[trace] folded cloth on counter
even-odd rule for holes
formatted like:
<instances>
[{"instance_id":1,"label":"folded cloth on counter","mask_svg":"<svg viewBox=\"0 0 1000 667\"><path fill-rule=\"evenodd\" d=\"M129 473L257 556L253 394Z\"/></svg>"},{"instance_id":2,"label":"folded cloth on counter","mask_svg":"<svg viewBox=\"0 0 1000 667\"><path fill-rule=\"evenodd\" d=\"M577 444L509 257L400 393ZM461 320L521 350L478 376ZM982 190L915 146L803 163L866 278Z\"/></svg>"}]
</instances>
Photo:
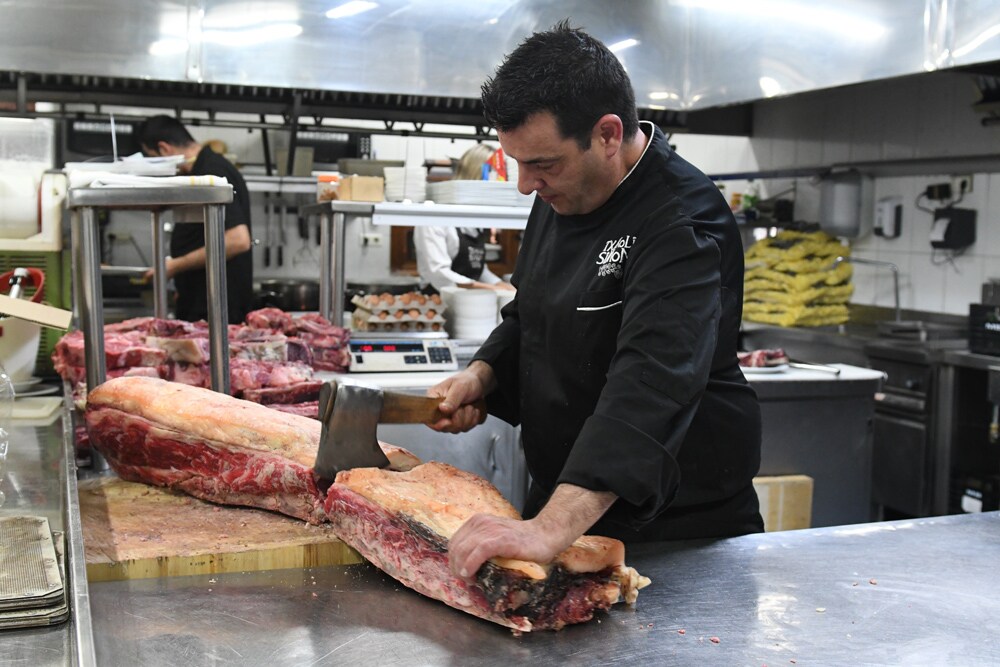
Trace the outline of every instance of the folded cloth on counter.
<instances>
[{"instance_id":1,"label":"folded cloth on counter","mask_svg":"<svg viewBox=\"0 0 1000 667\"><path fill-rule=\"evenodd\" d=\"M230 186L229 181L225 177L210 175L167 176L145 176L108 172L80 171L72 171L68 173L70 188L93 187L172 187L195 186Z\"/></svg>"},{"instance_id":2,"label":"folded cloth on counter","mask_svg":"<svg viewBox=\"0 0 1000 667\"><path fill-rule=\"evenodd\" d=\"M834 262L836 257L848 255L850 249L835 238L822 232L807 233L784 230L774 237L761 240L749 248L745 255L744 308L743 313L746 320L789 326L819 326L846 322L848 318L847 304L853 292L851 264Z\"/></svg>"}]
</instances>

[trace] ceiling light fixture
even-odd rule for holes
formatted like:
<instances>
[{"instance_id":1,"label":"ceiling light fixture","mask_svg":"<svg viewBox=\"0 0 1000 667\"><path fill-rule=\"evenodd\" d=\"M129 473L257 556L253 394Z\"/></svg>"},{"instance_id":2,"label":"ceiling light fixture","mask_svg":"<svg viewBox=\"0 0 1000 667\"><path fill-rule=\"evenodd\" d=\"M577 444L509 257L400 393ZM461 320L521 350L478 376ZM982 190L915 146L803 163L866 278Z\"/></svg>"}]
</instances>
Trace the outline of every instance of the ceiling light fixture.
<instances>
[{"instance_id":1,"label":"ceiling light fixture","mask_svg":"<svg viewBox=\"0 0 1000 667\"><path fill-rule=\"evenodd\" d=\"M326 12L326 17L332 19L338 19L352 16L374 9L378 7L378 3L365 0L352 0L333 8Z\"/></svg>"},{"instance_id":2,"label":"ceiling light fixture","mask_svg":"<svg viewBox=\"0 0 1000 667\"><path fill-rule=\"evenodd\" d=\"M639 41L633 38L629 38L614 43L608 46L608 48L611 52L616 53L623 50L639 44Z\"/></svg>"}]
</instances>

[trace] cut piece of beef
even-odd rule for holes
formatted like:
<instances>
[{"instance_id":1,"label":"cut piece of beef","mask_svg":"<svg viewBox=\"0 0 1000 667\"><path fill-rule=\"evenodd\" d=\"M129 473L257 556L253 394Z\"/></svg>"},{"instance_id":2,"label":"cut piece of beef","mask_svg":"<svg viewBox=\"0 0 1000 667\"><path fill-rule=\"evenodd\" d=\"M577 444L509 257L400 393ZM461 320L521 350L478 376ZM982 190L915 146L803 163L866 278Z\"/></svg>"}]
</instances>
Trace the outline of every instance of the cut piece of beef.
<instances>
[{"instance_id":1,"label":"cut piece of beef","mask_svg":"<svg viewBox=\"0 0 1000 667\"><path fill-rule=\"evenodd\" d=\"M252 506L276 511L314 523L324 520L323 499L312 470L322 429L318 420L287 413L205 389L145 377L123 377L107 381L87 395L86 420L91 445L99 451L123 479L173 488L203 499L221 503ZM389 445L382 445L392 466L406 470L420 462L410 452Z\"/></svg>"},{"instance_id":2,"label":"cut piece of beef","mask_svg":"<svg viewBox=\"0 0 1000 667\"><path fill-rule=\"evenodd\" d=\"M256 329L278 331L288 334L294 333L296 329L292 316L277 308L270 307L252 311L245 318L248 326Z\"/></svg>"},{"instance_id":3,"label":"cut piece of beef","mask_svg":"<svg viewBox=\"0 0 1000 667\"><path fill-rule=\"evenodd\" d=\"M288 337L286 340L286 360L293 362L301 362L313 367L314 360L314 356L311 349L304 340L296 337Z\"/></svg>"},{"instance_id":4,"label":"cut piece of beef","mask_svg":"<svg viewBox=\"0 0 1000 667\"><path fill-rule=\"evenodd\" d=\"M621 599L634 604L638 590L650 581L624 565L624 547L619 540L585 535L547 564L497 558L491 559L477 572L475 584L453 576L448 566L448 540L473 514L484 513L520 520L518 513L487 480L442 463L428 462L403 473L370 468L349 470L339 473L326 498L325 509L336 534L375 565L408 587L463 611L520 631L557 628L591 619L596 610L605 610Z\"/></svg>"},{"instance_id":5,"label":"cut piece of beef","mask_svg":"<svg viewBox=\"0 0 1000 667\"><path fill-rule=\"evenodd\" d=\"M122 368L134 366L156 366L168 359L165 351L145 344L145 334L138 331L128 331L124 332L105 332L105 368ZM57 367L85 365L85 350L83 331L74 331L63 336L57 343L53 352L53 360Z\"/></svg>"},{"instance_id":6,"label":"cut piece of beef","mask_svg":"<svg viewBox=\"0 0 1000 667\"><path fill-rule=\"evenodd\" d=\"M319 393L324 381L314 380L299 382L283 386L248 389L243 391L242 398L264 405L279 404L294 404L309 401L318 403Z\"/></svg>"},{"instance_id":7,"label":"cut piece of beef","mask_svg":"<svg viewBox=\"0 0 1000 667\"><path fill-rule=\"evenodd\" d=\"M319 414L318 400L314 401L307 401L299 403L286 404L278 403L264 404L269 408L285 412L315 419L319 418Z\"/></svg>"},{"instance_id":8,"label":"cut piece of beef","mask_svg":"<svg viewBox=\"0 0 1000 667\"><path fill-rule=\"evenodd\" d=\"M287 339L283 334L264 334L257 330L247 330L253 332L253 335L240 334L229 341L229 353L231 358L277 362L287 361L286 345ZM195 333L172 337L147 336L145 340L147 345L164 350L171 361L198 364L206 364L210 362L211 354L210 340L207 333Z\"/></svg>"},{"instance_id":9,"label":"cut piece of beef","mask_svg":"<svg viewBox=\"0 0 1000 667\"><path fill-rule=\"evenodd\" d=\"M774 349L759 349L747 352L741 351L737 353L739 364L744 367L754 368L771 367L789 363L789 359L782 347Z\"/></svg>"}]
</instances>

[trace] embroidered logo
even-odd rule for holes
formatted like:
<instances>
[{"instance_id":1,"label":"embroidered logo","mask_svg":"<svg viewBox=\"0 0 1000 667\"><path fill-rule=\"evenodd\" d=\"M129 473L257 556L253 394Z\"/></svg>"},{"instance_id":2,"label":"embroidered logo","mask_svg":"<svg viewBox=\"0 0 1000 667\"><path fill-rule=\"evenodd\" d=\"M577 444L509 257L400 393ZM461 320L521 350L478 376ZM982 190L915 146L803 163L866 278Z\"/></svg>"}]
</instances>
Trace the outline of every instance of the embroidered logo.
<instances>
[{"instance_id":1,"label":"embroidered logo","mask_svg":"<svg viewBox=\"0 0 1000 667\"><path fill-rule=\"evenodd\" d=\"M620 278L622 274L624 261L627 259L628 250L633 246L636 240L636 236L624 236L616 240L607 240L595 263L599 266L598 272L598 276L613 276L616 278Z\"/></svg>"}]
</instances>

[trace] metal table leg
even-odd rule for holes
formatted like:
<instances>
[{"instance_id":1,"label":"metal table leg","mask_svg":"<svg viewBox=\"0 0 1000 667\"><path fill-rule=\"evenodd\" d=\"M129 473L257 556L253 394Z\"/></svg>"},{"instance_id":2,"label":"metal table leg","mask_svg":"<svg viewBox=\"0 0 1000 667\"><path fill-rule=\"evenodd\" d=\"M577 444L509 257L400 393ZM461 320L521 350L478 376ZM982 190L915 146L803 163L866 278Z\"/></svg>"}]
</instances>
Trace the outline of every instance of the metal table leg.
<instances>
[{"instance_id":1,"label":"metal table leg","mask_svg":"<svg viewBox=\"0 0 1000 667\"><path fill-rule=\"evenodd\" d=\"M153 264L154 272L153 280L154 284L154 316L161 319L167 318L167 299L166 252L163 227L159 211L152 211L151 215Z\"/></svg>"},{"instance_id":2,"label":"metal table leg","mask_svg":"<svg viewBox=\"0 0 1000 667\"><path fill-rule=\"evenodd\" d=\"M321 247L320 309L320 314L337 326L342 326L345 304L345 215L342 211L331 214L327 213L321 215L320 241Z\"/></svg>"},{"instance_id":3,"label":"metal table leg","mask_svg":"<svg viewBox=\"0 0 1000 667\"><path fill-rule=\"evenodd\" d=\"M228 347L228 304L226 286L225 261L224 212L222 205L206 205L204 209L206 252L206 269L208 293L216 296L208 302L208 316L211 357L210 362L213 390L230 394L229 352Z\"/></svg>"},{"instance_id":4,"label":"metal table leg","mask_svg":"<svg viewBox=\"0 0 1000 667\"><path fill-rule=\"evenodd\" d=\"M100 232L97 224L95 207L83 207L71 217L71 242L73 257L73 268L78 297L75 301L77 305L77 323L84 336L84 346L87 388L91 391L106 380L106 365L103 324L103 310L100 253ZM108 464L101 454L92 448L91 453L91 467L98 470L108 470Z\"/></svg>"}]
</instances>

